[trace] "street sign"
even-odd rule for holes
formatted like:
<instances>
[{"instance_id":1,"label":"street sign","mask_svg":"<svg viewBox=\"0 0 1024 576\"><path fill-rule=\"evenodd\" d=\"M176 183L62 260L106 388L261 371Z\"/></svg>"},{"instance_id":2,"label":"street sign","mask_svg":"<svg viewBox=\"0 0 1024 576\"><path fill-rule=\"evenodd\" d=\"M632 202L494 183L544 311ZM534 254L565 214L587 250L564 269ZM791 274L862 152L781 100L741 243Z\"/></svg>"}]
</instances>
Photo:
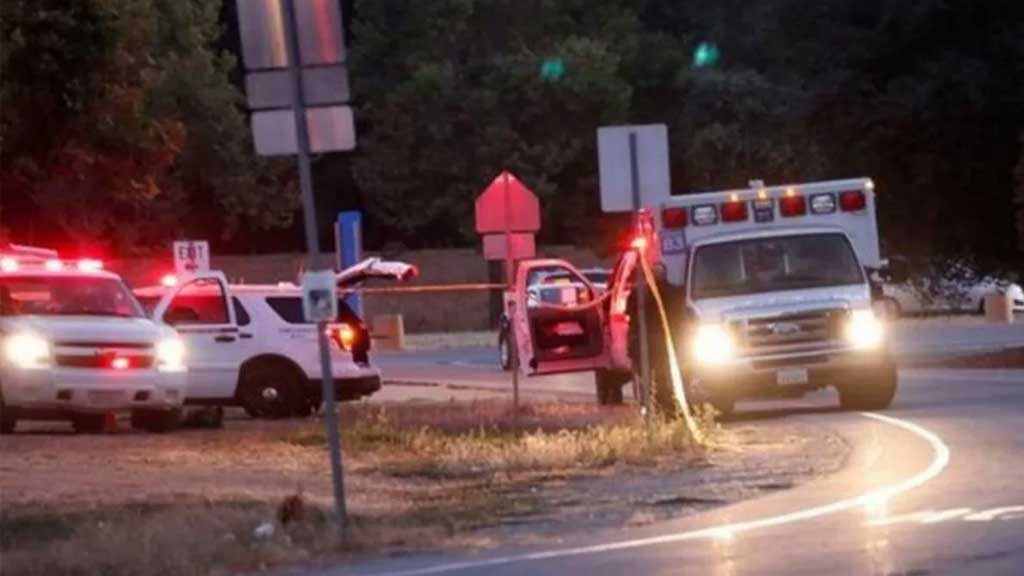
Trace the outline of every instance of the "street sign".
<instances>
[{"instance_id":1,"label":"street sign","mask_svg":"<svg viewBox=\"0 0 1024 576\"><path fill-rule=\"evenodd\" d=\"M351 98L347 72L344 66L326 66L314 68L305 68L301 70L302 89L305 106L315 106L345 103ZM246 74L246 94L249 108L255 110L282 108L290 108L292 104L292 90L290 72L286 70L271 70Z\"/></svg>"},{"instance_id":2,"label":"street sign","mask_svg":"<svg viewBox=\"0 0 1024 576\"><path fill-rule=\"evenodd\" d=\"M335 281L335 272L328 270L304 272L302 279L303 310L306 321L314 323L324 323L333 322L337 319L338 309Z\"/></svg>"},{"instance_id":3,"label":"street sign","mask_svg":"<svg viewBox=\"0 0 1024 576\"><path fill-rule=\"evenodd\" d=\"M173 251L176 274L181 275L209 271L209 249L207 241L177 241L173 243Z\"/></svg>"},{"instance_id":4,"label":"street sign","mask_svg":"<svg viewBox=\"0 0 1024 576\"><path fill-rule=\"evenodd\" d=\"M356 138L352 108L348 106L330 106L326 107L309 108L305 110L310 152L317 153L332 151L348 151L356 148ZM257 153L264 156L289 155L298 153L298 142L294 111L290 109L261 111L253 112L250 120Z\"/></svg>"},{"instance_id":5,"label":"street sign","mask_svg":"<svg viewBox=\"0 0 1024 576\"><path fill-rule=\"evenodd\" d=\"M540 211L539 202L535 194L531 191L517 178L505 170L496 177L476 200L475 209L476 231L481 234L513 232L536 232L540 230Z\"/></svg>"},{"instance_id":6,"label":"street sign","mask_svg":"<svg viewBox=\"0 0 1024 576\"><path fill-rule=\"evenodd\" d=\"M502 234L488 234L483 236L483 246L484 258L491 261L496 260L504 260L510 257L514 260L521 260L536 257L535 237L534 233L513 233L508 235ZM511 255L507 248L511 244Z\"/></svg>"},{"instance_id":7,"label":"street sign","mask_svg":"<svg viewBox=\"0 0 1024 576\"><path fill-rule=\"evenodd\" d=\"M288 67L288 48L283 0L236 0L244 67L248 70L284 69ZM340 4L339 0L289 0L293 3L296 22L301 66L342 63L345 59L345 53Z\"/></svg>"},{"instance_id":8,"label":"street sign","mask_svg":"<svg viewBox=\"0 0 1024 576\"><path fill-rule=\"evenodd\" d=\"M598 128L598 148L601 204L603 212L630 212L638 208L656 208L671 196L667 128L663 123L653 125L609 126ZM639 206L634 204L630 142L631 134L635 140L635 167L638 177Z\"/></svg>"}]
</instances>

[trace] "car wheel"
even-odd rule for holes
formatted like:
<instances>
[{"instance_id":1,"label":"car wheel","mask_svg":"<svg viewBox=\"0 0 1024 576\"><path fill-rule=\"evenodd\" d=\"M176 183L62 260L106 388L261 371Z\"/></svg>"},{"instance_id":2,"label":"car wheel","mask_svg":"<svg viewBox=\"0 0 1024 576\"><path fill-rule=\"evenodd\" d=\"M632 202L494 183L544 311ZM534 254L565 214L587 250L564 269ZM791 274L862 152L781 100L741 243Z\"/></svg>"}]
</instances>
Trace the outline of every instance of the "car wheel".
<instances>
[{"instance_id":1,"label":"car wheel","mask_svg":"<svg viewBox=\"0 0 1024 576\"><path fill-rule=\"evenodd\" d=\"M300 404L305 402L300 393L300 380L294 369L285 364L277 362L264 362L245 367L241 380L242 403L246 413L255 418L286 418L302 410Z\"/></svg>"},{"instance_id":2,"label":"car wheel","mask_svg":"<svg viewBox=\"0 0 1024 576\"><path fill-rule=\"evenodd\" d=\"M93 434L100 433L104 430L105 414L77 414L72 417L72 426L75 432L81 434Z\"/></svg>"},{"instance_id":3,"label":"car wheel","mask_svg":"<svg viewBox=\"0 0 1024 576\"><path fill-rule=\"evenodd\" d=\"M598 370L595 375L597 399L599 405L619 405L623 403L623 385L629 381L629 376L621 373L609 370Z\"/></svg>"},{"instance_id":4,"label":"car wheel","mask_svg":"<svg viewBox=\"0 0 1024 576\"><path fill-rule=\"evenodd\" d=\"M501 368L505 371L510 371L512 368L512 354L508 330L503 328L499 331L498 342L499 361Z\"/></svg>"},{"instance_id":5,"label":"car wheel","mask_svg":"<svg viewBox=\"0 0 1024 576\"><path fill-rule=\"evenodd\" d=\"M182 417L182 411L179 409L171 409L169 410L134 410L131 414L131 424L133 429L142 429L154 433L165 433L174 430L180 425Z\"/></svg>"},{"instance_id":6,"label":"car wheel","mask_svg":"<svg viewBox=\"0 0 1024 576\"><path fill-rule=\"evenodd\" d=\"M894 399L898 385L898 372L896 366L891 362L886 362L867 378L855 378L838 386L841 408L848 410L862 410L869 411L882 410L889 407Z\"/></svg>"}]
</instances>

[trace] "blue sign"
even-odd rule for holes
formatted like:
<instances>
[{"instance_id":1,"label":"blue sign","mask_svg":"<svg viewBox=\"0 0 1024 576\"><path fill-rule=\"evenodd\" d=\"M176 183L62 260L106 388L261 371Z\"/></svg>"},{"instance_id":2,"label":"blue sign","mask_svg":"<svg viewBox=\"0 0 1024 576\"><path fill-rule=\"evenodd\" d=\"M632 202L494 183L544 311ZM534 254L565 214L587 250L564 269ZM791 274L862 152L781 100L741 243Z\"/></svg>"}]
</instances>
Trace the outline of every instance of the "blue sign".
<instances>
[{"instance_id":1,"label":"blue sign","mask_svg":"<svg viewBox=\"0 0 1024 576\"><path fill-rule=\"evenodd\" d=\"M362 260L362 222L361 211L346 211L339 213L337 220L337 230L339 269L343 270L356 264ZM355 293L347 295L345 299L350 308L361 318L363 314L361 297Z\"/></svg>"}]
</instances>

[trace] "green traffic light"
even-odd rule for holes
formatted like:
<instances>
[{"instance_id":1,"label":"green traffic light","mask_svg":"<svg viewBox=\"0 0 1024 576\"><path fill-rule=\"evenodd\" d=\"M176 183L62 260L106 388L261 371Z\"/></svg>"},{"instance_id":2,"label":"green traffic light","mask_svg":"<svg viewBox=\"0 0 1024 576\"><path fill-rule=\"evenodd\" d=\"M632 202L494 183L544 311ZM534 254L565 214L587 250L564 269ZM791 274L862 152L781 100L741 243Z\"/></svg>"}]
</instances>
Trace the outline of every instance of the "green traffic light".
<instances>
[{"instance_id":1,"label":"green traffic light","mask_svg":"<svg viewBox=\"0 0 1024 576\"><path fill-rule=\"evenodd\" d=\"M719 50L715 44L707 42L701 42L693 53L693 65L698 68L703 67L712 66L716 64L720 55Z\"/></svg>"},{"instance_id":2,"label":"green traffic light","mask_svg":"<svg viewBox=\"0 0 1024 576\"><path fill-rule=\"evenodd\" d=\"M562 78L565 72L565 65L561 58L548 58L541 63L540 74L541 78L551 81L556 81Z\"/></svg>"}]
</instances>

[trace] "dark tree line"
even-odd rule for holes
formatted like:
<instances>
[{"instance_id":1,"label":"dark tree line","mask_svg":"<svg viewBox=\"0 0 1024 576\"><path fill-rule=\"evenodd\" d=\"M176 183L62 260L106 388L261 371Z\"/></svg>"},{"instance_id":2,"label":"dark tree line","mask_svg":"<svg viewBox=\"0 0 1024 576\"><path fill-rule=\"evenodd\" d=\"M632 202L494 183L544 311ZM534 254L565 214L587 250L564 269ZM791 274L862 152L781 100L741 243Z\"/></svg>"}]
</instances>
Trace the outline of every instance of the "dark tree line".
<instances>
[{"instance_id":1,"label":"dark tree line","mask_svg":"<svg viewBox=\"0 0 1024 576\"><path fill-rule=\"evenodd\" d=\"M1018 0L818 0L682 2L675 0L358 0L346 5L360 148L352 155L324 155L315 165L322 212L358 206L366 212L370 245L444 246L473 245L472 199L502 167L515 171L541 196L545 214L543 241L607 246L617 222L599 214L595 130L601 124L663 122L670 126L673 186L677 193L739 186L756 177L771 183L863 176L876 179L886 251L918 258L969 257L984 267L1024 267L1024 4ZM77 215L61 224L120 245L161 242L171 235L213 236L236 230L232 247L299 248L302 236L293 229L274 247L256 230L288 224L295 212L290 165L253 158L241 107L232 2L185 0L5 1L3 15L2 192L5 205L13 192L33 194L33 204ZM698 67L693 56L701 42L717 47L718 60ZM152 223L126 235L122 223L142 215ZM76 206L63 205L66 190L76 190ZM117 226L99 216L114 206Z\"/></svg>"}]
</instances>

